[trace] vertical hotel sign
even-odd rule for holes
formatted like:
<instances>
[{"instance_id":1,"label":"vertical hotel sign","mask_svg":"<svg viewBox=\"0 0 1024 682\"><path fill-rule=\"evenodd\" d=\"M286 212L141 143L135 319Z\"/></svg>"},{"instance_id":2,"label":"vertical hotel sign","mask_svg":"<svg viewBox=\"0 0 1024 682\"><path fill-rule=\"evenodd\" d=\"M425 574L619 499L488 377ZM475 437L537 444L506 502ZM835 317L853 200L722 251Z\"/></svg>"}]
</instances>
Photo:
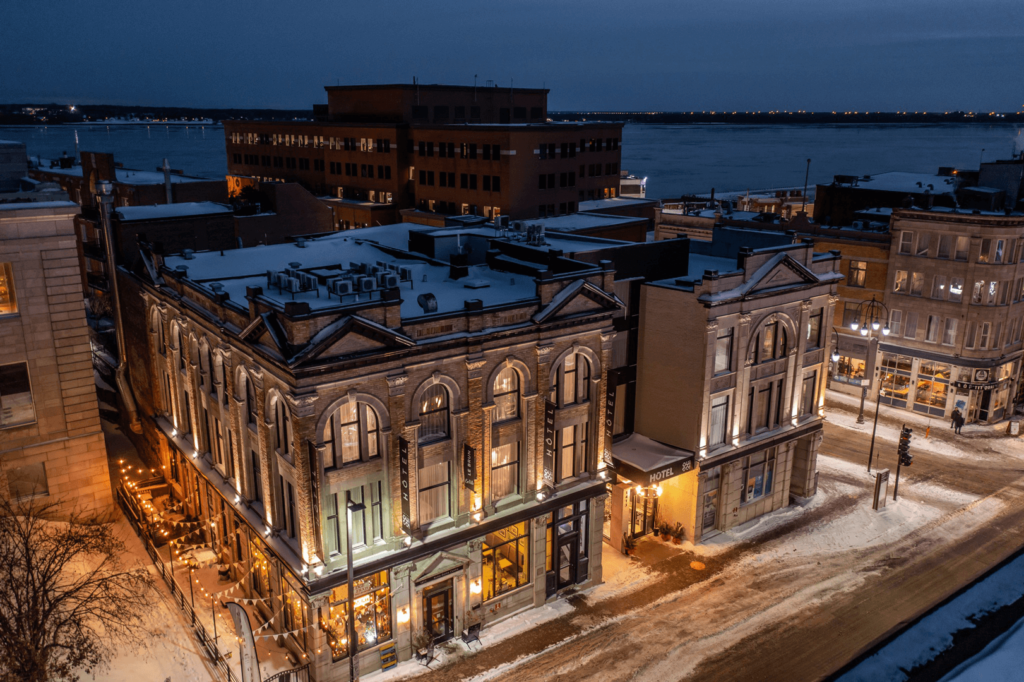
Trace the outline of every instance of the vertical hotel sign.
<instances>
[{"instance_id":1,"label":"vertical hotel sign","mask_svg":"<svg viewBox=\"0 0 1024 682\"><path fill-rule=\"evenodd\" d=\"M543 470L544 485L553 486L554 482L555 428L555 420L556 406L549 399L545 404L544 433Z\"/></svg>"},{"instance_id":2,"label":"vertical hotel sign","mask_svg":"<svg viewBox=\"0 0 1024 682\"><path fill-rule=\"evenodd\" d=\"M402 514L401 525L402 531L409 535L411 529L410 485L409 466L409 444L406 438L398 438L399 450L401 509Z\"/></svg>"},{"instance_id":3,"label":"vertical hotel sign","mask_svg":"<svg viewBox=\"0 0 1024 682\"><path fill-rule=\"evenodd\" d=\"M606 402L604 420L604 442L603 459L606 467L612 467L612 444L614 432L615 408L617 391L617 387L612 380L610 372L606 382Z\"/></svg>"},{"instance_id":4,"label":"vertical hotel sign","mask_svg":"<svg viewBox=\"0 0 1024 682\"><path fill-rule=\"evenodd\" d=\"M466 444L464 447L464 457L463 461L464 467L463 472L464 484L465 488L472 491L475 490L475 480L477 475L476 460L476 453L474 448Z\"/></svg>"}]
</instances>

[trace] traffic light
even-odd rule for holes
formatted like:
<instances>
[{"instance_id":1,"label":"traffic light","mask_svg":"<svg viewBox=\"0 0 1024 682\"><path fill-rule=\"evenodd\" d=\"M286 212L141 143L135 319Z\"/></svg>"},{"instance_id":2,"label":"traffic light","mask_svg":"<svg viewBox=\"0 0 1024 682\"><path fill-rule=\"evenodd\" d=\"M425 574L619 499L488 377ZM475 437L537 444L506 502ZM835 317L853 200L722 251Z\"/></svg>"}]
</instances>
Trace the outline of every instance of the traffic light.
<instances>
[{"instance_id":1,"label":"traffic light","mask_svg":"<svg viewBox=\"0 0 1024 682\"><path fill-rule=\"evenodd\" d=\"M909 466L912 464L913 458L909 451L912 429L908 428L904 426L899 437L898 452L899 464L903 466Z\"/></svg>"}]
</instances>

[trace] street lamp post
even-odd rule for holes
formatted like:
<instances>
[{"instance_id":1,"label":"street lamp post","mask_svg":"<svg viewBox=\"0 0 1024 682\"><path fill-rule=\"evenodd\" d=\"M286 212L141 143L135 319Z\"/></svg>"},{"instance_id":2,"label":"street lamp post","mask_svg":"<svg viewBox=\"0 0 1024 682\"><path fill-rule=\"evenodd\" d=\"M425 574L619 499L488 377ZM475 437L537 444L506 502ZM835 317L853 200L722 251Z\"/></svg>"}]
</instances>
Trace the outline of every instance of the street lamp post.
<instances>
[{"instance_id":1,"label":"street lamp post","mask_svg":"<svg viewBox=\"0 0 1024 682\"><path fill-rule=\"evenodd\" d=\"M877 345L882 337L888 336L890 330L887 324L889 317L889 311L887 307L873 296L870 301L863 301L857 306L855 319L850 324L851 331L859 332L863 337L871 336L869 343L869 352L873 353L872 358L877 357ZM876 396L876 407L867 467L870 474L872 463L874 446L877 429L878 416L880 408L881 381ZM862 389L859 414L856 423L864 423L864 406L866 398L868 385L873 378L874 368L871 362L871 375L866 379L862 380ZM868 368L866 361L865 374Z\"/></svg>"},{"instance_id":2,"label":"street lamp post","mask_svg":"<svg viewBox=\"0 0 1024 682\"><path fill-rule=\"evenodd\" d=\"M193 589L194 573L197 566L194 557L190 556L187 562L189 573L190 597L192 609L192 623L195 624L196 615L195 617L194 591Z\"/></svg>"},{"instance_id":3,"label":"street lamp post","mask_svg":"<svg viewBox=\"0 0 1024 682\"><path fill-rule=\"evenodd\" d=\"M357 668L355 659L357 647L355 628L354 603L354 595L352 529L352 514L366 509L362 502L353 502L351 498L351 491L346 491L347 523L346 539L348 607L347 631L350 678L350 682L354 682L357 678Z\"/></svg>"}]
</instances>

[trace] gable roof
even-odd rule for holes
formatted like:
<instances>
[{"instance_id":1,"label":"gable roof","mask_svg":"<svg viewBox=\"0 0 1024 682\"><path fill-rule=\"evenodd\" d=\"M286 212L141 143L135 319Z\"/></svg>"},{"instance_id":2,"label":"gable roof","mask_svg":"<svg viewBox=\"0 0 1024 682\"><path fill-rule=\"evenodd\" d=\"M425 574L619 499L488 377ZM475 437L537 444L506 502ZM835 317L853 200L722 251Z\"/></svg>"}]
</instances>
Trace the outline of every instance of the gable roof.
<instances>
[{"instance_id":1,"label":"gable roof","mask_svg":"<svg viewBox=\"0 0 1024 682\"><path fill-rule=\"evenodd\" d=\"M819 274L815 273L785 252L776 254L760 266L747 281L732 289L699 295L699 301L714 304L722 303L748 297L755 293L767 293L789 287L802 287L840 280L844 277L841 273L833 272ZM763 286L771 283L771 276L781 267L785 267L797 276L798 283L788 282L779 286Z\"/></svg>"},{"instance_id":2,"label":"gable roof","mask_svg":"<svg viewBox=\"0 0 1024 682\"><path fill-rule=\"evenodd\" d=\"M584 280L577 280L557 293L548 304L539 310L532 318L536 323L541 323L551 318L555 315L580 294L598 303L606 309L612 309L625 307L621 300L613 294L609 294L598 287Z\"/></svg>"},{"instance_id":3,"label":"gable roof","mask_svg":"<svg viewBox=\"0 0 1024 682\"><path fill-rule=\"evenodd\" d=\"M289 366L294 367L308 363L316 359L339 340L350 333L355 333L380 342L387 347L409 347L417 345L414 340L389 328L356 315L350 315L341 318L323 328L311 339L307 345L296 353L287 361Z\"/></svg>"}]
</instances>

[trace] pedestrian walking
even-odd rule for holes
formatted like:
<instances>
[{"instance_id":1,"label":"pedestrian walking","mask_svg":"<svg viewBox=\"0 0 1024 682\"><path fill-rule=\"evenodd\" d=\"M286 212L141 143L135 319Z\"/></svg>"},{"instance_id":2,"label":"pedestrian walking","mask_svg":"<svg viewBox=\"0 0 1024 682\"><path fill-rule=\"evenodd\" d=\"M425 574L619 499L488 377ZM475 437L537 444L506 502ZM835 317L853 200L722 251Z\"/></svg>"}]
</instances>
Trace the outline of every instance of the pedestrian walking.
<instances>
[{"instance_id":1,"label":"pedestrian walking","mask_svg":"<svg viewBox=\"0 0 1024 682\"><path fill-rule=\"evenodd\" d=\"M958 420L961 415L959 408L955 408L951 416L951 423L950 428L955 428Z\"/></svg>"},{"instance_id":2,"label":"pedestrian walking","mask_svg":"<svg viewBox=\"0 0 1024 682\"><path fill-rule=\"evenodd\" d=\"M965 421L963 414L958 411L956 419L955 432L957 435L961 434L961 430L963 425L964 425Z\"/></svg>"}]
</instances>

